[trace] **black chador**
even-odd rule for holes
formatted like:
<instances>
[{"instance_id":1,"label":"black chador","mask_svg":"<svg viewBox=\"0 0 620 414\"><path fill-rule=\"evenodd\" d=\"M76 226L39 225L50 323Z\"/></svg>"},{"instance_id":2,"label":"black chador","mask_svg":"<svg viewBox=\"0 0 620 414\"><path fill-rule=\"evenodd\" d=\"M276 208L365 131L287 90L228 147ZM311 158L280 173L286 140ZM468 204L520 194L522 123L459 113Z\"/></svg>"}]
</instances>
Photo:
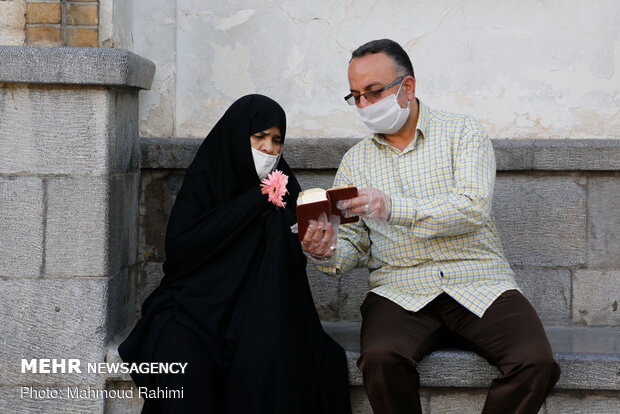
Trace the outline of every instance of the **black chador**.
<instances>
[{"instance_id":1,"label":"black chador","mask_svg":"<svg viewBox=\"0 0 620 414\"><path fill-rule=\"evenodd\" d=\"M350 413L346 359L343 349L324 333L314 306L305 270L306 260L297 237L289 228L295 223L295 201L301 188L283 157L276 167L289 176L285 208L278 208L262 195L250 148L250 135L278 125L283 139L286 131L285 111L274 101L261 95L248 95L236 101L217 123L202 144L188 170L171 213L165 239L166 258L162 282L142 305L142 319L118 349L125 362L188 362L186 374L149 375L133 374L132 378L139 387L160 388L183 388L183 399L146 399L143 412L244 413L284 414Z\"/></svg>"}]
</instances>

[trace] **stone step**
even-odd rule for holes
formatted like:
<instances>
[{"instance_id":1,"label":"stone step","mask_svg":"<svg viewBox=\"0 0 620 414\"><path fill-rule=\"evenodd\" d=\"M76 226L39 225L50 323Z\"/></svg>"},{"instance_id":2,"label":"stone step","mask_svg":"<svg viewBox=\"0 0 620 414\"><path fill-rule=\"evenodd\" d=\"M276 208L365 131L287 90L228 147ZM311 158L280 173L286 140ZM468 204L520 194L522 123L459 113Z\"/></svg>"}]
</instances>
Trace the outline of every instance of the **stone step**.
<instances>
[{"instance_id":1,"label":"stone step","mask_svg":"<svg viewBox=\"0 0 620 414\"><path fill-rule=\"evenodd\" d=\"M612 328L578 327L548 327L546 330L556 358L562 369L562 377L538 414L591 413L613 413L620 402L620 330ZM473 352L451 349L435 351L423 360L418 369L420 373L422 406L425 413L446 413L473 414L481 411L486 395L486 390L499 371ZM351 400L354 414L371 414L372 412L363 388L361 373L356 365L359 354L359 342L360 322L323 322L324 329L345 348L349 367L349 379L351 386ZM142 405L142 400L137 398L124 400L108 400L106 405L110 413L139 413ZM132 382L128 375L117 376L107 378L107 388L119 390L132 388ZM121 362L117 349L118 342L109 344L106 362Z\"/></svg>"},{"instance_id":2,"label":"stone step","mask_svg":"<svg viewBox=\"0 0 620 414\"><path fill-rule=\"evenodd\" d=\"M620 330L616 328L599 327L547 327L546 331L557 361L562 369L562 374L555 389L590 390L620 390ZM453 349L444 349L433 352L418 365L422 387L488 387L495 376L500 372L483 358L473 352ZM348 355L350 385L362 385L362 376L356 365L359 353L360 322L323 322L324 330L344 347Z\"/></svg>"},{"instance_id":3,"label":"stone step","mask_svg":"<svg viewBox=\"0 0 620 414\"><path fill-rule=\"evenodd\" d=\"M562 374L555 389L590 390L620 390L620 330L614 328L598 327L547 327L546 331L553 350L555 358L562 368ZM483 358L473 352L454 349L443 349L434 352L423 360L418 367L422 387L449 387L486 388L500 372ZM359 337L361 324L356 322L323 322L324 329L331 336L346 350L349 366L349 379L352 386L363 385L361 373L356 365L359 354ZM119 342L112 342L109 346L106 359L108 363L121 362L118 351ZM107 381L131 381L129 375L109 374Z\"/></svg>"}]
</instances>

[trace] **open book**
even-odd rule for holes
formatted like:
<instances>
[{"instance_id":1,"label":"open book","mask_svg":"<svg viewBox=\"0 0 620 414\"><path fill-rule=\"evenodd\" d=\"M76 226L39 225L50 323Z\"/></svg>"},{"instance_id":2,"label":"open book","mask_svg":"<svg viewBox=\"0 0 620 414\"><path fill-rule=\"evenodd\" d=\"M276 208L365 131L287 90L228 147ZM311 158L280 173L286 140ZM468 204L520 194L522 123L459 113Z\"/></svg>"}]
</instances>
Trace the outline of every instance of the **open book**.
<instances>
[{"instance_id":1,"label":"open book","mask_svg":"<svg viewBox=\"0 0 620 414\"><path fill-rule=\"evenodd\" d=\"M354 198L358 196L357 187L340 187L326 190L319 188L313 188L300 192L297 199L296 212L297 216L298 234L300 240L302 240L306 232L310 220L317 220L324 211L328 219L332 215L340 216L340 223L349 223L359 221L359 216L345 218L337 208L336 203L340 200L344 200Z\"/></svg>"}]
</instances>

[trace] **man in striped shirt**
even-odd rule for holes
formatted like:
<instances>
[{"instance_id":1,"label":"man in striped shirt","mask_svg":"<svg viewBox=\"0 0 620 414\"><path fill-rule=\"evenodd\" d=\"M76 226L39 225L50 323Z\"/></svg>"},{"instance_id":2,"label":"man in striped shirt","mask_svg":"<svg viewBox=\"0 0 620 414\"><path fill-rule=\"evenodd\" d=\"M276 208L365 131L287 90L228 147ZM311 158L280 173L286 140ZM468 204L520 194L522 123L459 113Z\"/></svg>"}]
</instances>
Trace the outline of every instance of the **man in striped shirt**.
<instances>
[{"instance_id":1,"label":"man in striped shirt","mask_svg":"<svg viewBox=\"0 0 620 414\"><path fill-rule=\"evenodd\" d=\"M339 226L323 221L313 222L304 236L302 247L324 273L338 275L356 267L368 267L370 291L362 305L361 355L358 361L370 403L376 413L421 413L417 364L437 347L461 345L476 351L498 367L501 373L490 386L483 413L536 413L559 378L560 372L542 325L534 309L521 293L503 253L491 211L495 174L495 161L491 142L481 126L471 117L431 109L415 98L416 81L409 57L397 43L384 39L369 42L353 52L348 71L350 93L344 100L358 108L359 116L373 134L350 149L343 158L335 178L334 187L356 185L360 190L357 198L340 202L339 208L347 215L360 215L359 222Z\"/></svg>"}]
</instances>

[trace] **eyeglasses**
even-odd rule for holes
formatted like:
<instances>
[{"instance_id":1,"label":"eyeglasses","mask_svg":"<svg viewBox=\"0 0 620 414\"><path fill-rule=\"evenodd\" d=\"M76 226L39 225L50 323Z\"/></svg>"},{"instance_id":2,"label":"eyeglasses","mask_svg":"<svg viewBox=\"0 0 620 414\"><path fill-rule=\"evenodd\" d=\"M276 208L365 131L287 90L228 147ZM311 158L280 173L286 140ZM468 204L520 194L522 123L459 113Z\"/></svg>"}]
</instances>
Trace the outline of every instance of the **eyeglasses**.
<instances>
[{"instance_id":1,"label":"eyeglasses","mask_svg":"<svg viewBox=\"0 0 620 414\"><path fill-rule=\"evenodd\" d=\"M372 103L378 101L381 96L382 92L395 85L403 81L404 77L400 77L394 81L378 89L365 92L361 94L354 94L352 93L344 97L345 101L350 105L355 105L359 103L362 96L366 97L366 100Z\"/></svg>"}]
</instances>

